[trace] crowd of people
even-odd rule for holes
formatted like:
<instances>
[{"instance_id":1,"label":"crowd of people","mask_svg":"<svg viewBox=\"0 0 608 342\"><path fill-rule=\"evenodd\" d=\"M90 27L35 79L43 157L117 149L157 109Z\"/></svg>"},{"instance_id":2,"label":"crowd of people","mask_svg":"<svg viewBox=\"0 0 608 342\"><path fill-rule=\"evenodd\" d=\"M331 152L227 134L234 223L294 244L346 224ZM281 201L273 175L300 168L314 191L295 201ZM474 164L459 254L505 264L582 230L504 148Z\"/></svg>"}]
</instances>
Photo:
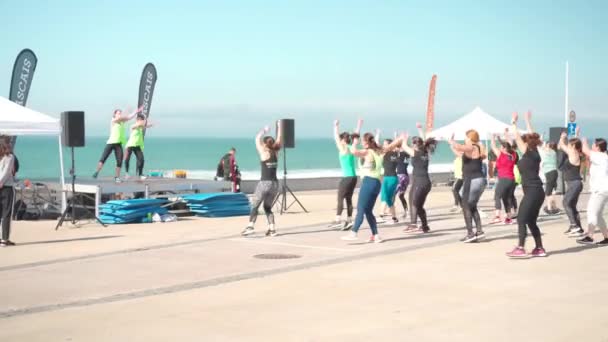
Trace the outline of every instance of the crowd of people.
<instances>
[{"instance_id":1,"label":"crowd of people","mask_svg":"<svg viewBox=\"0 0 608 342\"><path fill-rule=\"evenodd\" d=\"M608 154L606 150L606 140L598 137L590 147L586 139L577 137L568 138L564 132L557 142L546 141L532 128L530 111L524 117L526 131L522 134L518 129L519 116L515 112L511 119L511 129L506 129L502 137L496 133L490 140L491 152L495 157L493 170L496 177L494 188L494 216L487 224L518 224L518 240L514 249L505 254L511 258L547 256L537 221L544 203L544 211L551 215L559 213L555 197L559 169L563 175L565 190L562 203L570 224L565 234L578 238L577 243L594 244L594 229L599 228L605 238L596 244L608 246L608 231L602 214L608 200ZM366 220L372 233L367 241L371 243L384 242L379 234L378 223L399 223L395 202L397 197L403 208L401 219L410 218L403 232L425 234L430 233L425 203L432 187L429 171L429 161L437 145L436 139L427 138L418 124L419 135L409 138L407 134L395 135L393 139L384 139L380 145L379 132L360 134L363 120L359 120L353 133L340 130L339 121L334 121L334 138L338 153L342 176L338 186L336 216L329 227L350 232L341 239L348 241L357 240L361 224ZM462 143L456 142L453 135L448 142L455 156L453 188L454 206L450 212L463 212L465 235L460 241L471 243L485 239L483 216L477 204L488 185L486 160L489 153L481 142L479 133L471 128ZM276 171L278 151L281 147L281 132L276 138L265 136L267 129L256 135L256 144L261 160L262 178L257 186L249 223L242 234L246 236L254 233L254 226L259 206L263 203L268 222L267 236L277 236L272 208L272 202L278 190ZM577 205L583 186L582 166L587 159L590 163L590 197L587 212L587 232L583 228ZM528 232L532 235L535 245L529 254L524 250ZM379 195L381 204L379 219L373 212ZM359 178L360 184L355 213L353 198ZM516 186L521 186L523 196L519 202L515 196ZM408 201L404 195L409 186ZM412 168L411 176L407 173L410 164Z\"/></svg>"}]
</instances>

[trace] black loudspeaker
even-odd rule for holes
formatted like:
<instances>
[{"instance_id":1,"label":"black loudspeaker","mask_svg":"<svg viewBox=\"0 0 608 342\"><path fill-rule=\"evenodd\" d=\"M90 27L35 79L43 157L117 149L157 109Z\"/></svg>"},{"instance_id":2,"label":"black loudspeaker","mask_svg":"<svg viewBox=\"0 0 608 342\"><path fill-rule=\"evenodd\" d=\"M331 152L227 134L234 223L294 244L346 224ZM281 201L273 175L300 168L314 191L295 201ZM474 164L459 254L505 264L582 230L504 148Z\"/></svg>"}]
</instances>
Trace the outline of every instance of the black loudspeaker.
<instances>
[{"instance_id":1,"label":"black loudspeaker","mask_svg":"<svg viewBox=\"0 0 608 342\"><path fill-rule=\"evenodd\" d=\"M549 140L547 141L558 143L562 132L567 132L567 129L563 127L550 127L549 136Z\"/></svg>"},{"instance_id":2,"label":"black loudspeaker","mask_svg":"<svg viewBox=\"0 0 608 342\"><path fill-rule=\"evenodd\" d=\"M282 135L282 146L285 148L295 148L295 119L282 119L280 120Z\"/></svg>"},{"instance_id":3,"label":"black loudspeaker","mask_svg":"<svg viewBox=\"0 0 608 342\"><path fill-rule=\"evenodd\" d=\"M85 146L85 133L84 112L80 111L68 111L61 113L62 141L62 145L69 147L81 147Z\"/></svg>"}]
</instances>

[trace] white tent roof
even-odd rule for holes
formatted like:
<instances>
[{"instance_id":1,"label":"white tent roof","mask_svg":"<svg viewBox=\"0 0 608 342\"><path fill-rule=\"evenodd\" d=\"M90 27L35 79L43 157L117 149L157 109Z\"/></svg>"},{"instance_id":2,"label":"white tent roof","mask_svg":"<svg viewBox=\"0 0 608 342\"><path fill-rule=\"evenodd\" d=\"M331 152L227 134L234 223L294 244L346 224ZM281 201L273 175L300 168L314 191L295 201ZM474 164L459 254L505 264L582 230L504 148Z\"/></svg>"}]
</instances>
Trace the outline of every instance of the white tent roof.
<instances>
[{"instance_id":1,"label":"white tent roof","mask_svg":"<svg viewBox=\"0 0 608 342\"><path fill-rule=\"evenodd\" d=\"M0 133L13 136L24 135L58 135L62 132L59 120L47 115L19 105L5 98L0 96Z\"/></svg>"},{"instance_id":2,"label":"white tent roof","mask_svg":"<svg viewBox=\"0 0 608 342\"><path fill-rule=\"evenodd\" d=\"M429 136L433 137L437 139L446 140L450 138L454 133L455 140L465 140L466 131L473 129L477 130L482 140L490 138L492 134L503 134L506 128L512 127L508 124L500 121L484 111L480 107L476 107L474 110L451 123L447 125L432 131Z\"/></svg>"}]
</instances>

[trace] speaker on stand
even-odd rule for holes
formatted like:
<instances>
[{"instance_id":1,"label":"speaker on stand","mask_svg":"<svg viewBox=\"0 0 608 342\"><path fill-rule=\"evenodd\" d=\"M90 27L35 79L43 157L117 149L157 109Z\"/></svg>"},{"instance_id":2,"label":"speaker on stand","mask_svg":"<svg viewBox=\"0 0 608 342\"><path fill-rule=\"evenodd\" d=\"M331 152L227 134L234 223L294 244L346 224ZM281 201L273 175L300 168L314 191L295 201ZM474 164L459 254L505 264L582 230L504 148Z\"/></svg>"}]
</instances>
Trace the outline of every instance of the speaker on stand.
<instances>
[{"instance_id":1,"label":"speaker on stand","mask_svg":"<svg viewBox=\"0 0 608 342\"><path fill-rule=\"evenodd\" d=\"M85 147L85 129L84 112L80 111L69 111L61 113L61 123L62 131L61 135L62 145L71 149L71 167L69 172L71 176L71 189L72 195L66 208L59 219L58 223L55 228L56 231L64 222L69 214L73 225L77 224L76 213L76 209L83 210L92 218L93 218L103 226L106 226L95 214L86 207L85 198L83 194L76 193L75 188L76 177L75 168L75 164L74 147Z\"/></svg>"},{"instance_id":2,"label":"speaker on stand","mask_svg":"<svg viewBox=\"0 0 608 342\"><path fill-rule=\"evenodd\" d=\"M280 126L282 137L283 165L283 177L278 194L274 201L273 205L279 203L280 207L280 214L282 214L288 210L293 204L297 203L304 212L308 213L307 209L301 203L293 192L289 187L287 181L287 173L286 150L289 148L295 148L295 119L282 119L277 122L277 130ZM293 201L288 206L287 201L287 196L288 192L293 197Z\"/></svg>"}]
</instances>

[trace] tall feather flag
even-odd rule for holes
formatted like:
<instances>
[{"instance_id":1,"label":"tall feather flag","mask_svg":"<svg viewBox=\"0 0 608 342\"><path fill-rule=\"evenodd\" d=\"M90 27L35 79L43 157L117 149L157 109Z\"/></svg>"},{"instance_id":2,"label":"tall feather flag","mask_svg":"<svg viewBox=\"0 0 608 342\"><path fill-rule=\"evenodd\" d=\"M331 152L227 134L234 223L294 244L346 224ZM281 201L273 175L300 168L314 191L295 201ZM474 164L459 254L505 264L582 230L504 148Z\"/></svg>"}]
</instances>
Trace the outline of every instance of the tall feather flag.
<instances>
[{"instance_id":1,"label":"tall feather flag","mask_svg":"<svg viewBox=\"0 0 608 342\"><path fill-rule=\"evenodd\" d=\"M430 133L433 129L434 125L434 106L435 92L437 76L433 74L430 84L426 118L426 134Z\"/></svg>"}]
</instances>

